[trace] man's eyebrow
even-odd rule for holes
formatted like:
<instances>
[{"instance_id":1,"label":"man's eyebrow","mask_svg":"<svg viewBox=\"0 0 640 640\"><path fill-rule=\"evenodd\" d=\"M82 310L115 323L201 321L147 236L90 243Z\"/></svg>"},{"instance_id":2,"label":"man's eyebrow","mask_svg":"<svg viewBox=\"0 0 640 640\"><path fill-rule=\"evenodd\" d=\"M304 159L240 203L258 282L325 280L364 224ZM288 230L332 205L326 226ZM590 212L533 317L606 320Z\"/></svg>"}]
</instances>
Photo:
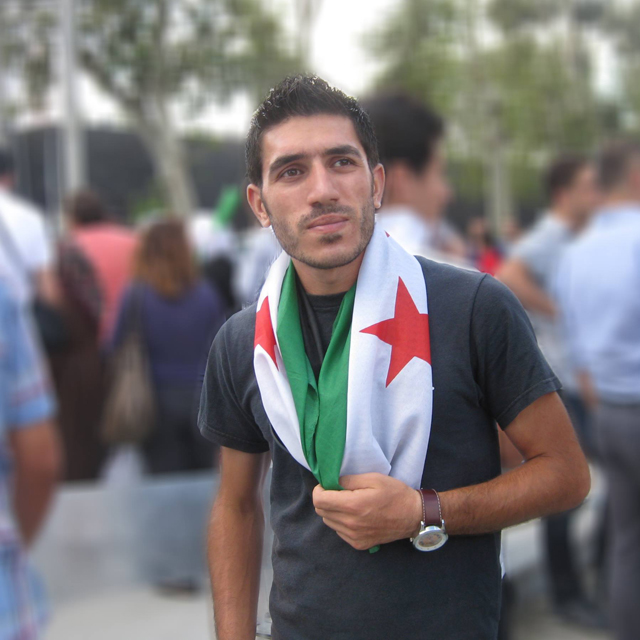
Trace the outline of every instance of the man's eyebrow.
<instances>
[{"instance_id":1,"label":"man's eyebrow","mask_svg":"<svg viewBox=\"0 0 640 640\"><path fill-rule=\"evenodd\" d=\"M284 155L279 157L270 164L269 171L269 175L273 175L275 173L281 168L289 163L304 159L304 158L308 157L307 155L302 153L294 154Z\"/></svg>"},{"instance_id":2,"label":"man's eyebrow","mask_svg":"<svg viewBox=\"0 0 640 640\"><path fill-rule=\"evenodd\" d=\"M350 155L355 156L362 159L362 154L354 145L346 144L330 148L324 151L323 155L327 156L342 155Z\"/></svg>"}]
</instances>

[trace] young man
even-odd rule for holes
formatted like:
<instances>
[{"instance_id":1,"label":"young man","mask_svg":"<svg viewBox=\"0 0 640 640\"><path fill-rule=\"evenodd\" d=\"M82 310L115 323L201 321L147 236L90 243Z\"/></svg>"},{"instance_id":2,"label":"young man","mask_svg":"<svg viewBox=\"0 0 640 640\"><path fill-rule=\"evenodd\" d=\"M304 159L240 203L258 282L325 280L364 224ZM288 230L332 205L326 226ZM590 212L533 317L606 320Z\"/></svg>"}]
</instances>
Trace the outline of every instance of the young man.
<instances>
[{"instance_id":1,"label":"young man","mask_svg":"<svg viewBox=\"0 0 640 640\"><path fill-rule=\"evenodd\" d=\"M212 511L209 552L218 640L247 640L254 637L263 528L262 483L271 456L273 463L271 498L274 580L270 604L273 637L278 640L381 640L416 637L496 639L500 607L499 530L519 522L577 505L589 491L589 472L557 392L560 384L540 354L524 311L507 289L488 276L412 257L375 224L374 212L381 202L385 181L370 120L355 100L314 77L293 77L276 87L255 114L247 141L248 201L263 226L271 225L284 250L270 270L258 303L233 316L218 334L210 354L201 403L200 427L204 435L221 446L221 485ZM517 469L501 477L496 419L527 460Z\"/></svg>"},{"instance_id":2,"label":"young man","mask_svg":"<svg viewBox=\"0 0 640 640\"><path fill-rule=\"evenodd\" d=\"M560 264L558 279L558 301L570 348L570 353L594 409L597 450L608 478L610 513L609 531L611 576L610 611L611 623L617 640L637 639L640 626L640 469L640 317L640 157L640 144L629 142L616 142L606 147L599 158L598 172L605 199L588 230L567 250Z\"/></svg>"},{"instance_id":3,"label":"young man","mask_svg":"<svg viewBox=\"0 0 640 640\"><path fill-rule=\"evenodd\" d=\"M385 189L383 203L378 215L378 222L405 250L432 258L447 260L466 258L466 248L462 239L447 222L444 217L445 210L451 199L452 193L444 171L443 139L445 132L444 123L440 116L418 100L402 93L377 95L367 100L363 105L371 119L378 142L379 158L385 169Z\"/></svg>"},{"instance_id":4,"label":"young man","mask_svg":"<svg viewBox=\"0 0 640 640\"><path fill-rule=\"evenodd\" d=\"M28 319L24 317L24 309L13 299L4 280L0 278L0 638L40 638L47 608L41 585L29 562L27 552L42 525L61 471L61 452L52 418L54 404L41 364L36 345L30 333Z\"/></svg>"},{"instance_id":5,"label":"young man","mask_svg":"<svg viewBox=\"0 0 640 640\"><path fill-rule=\"evenodd\" d=\"M565 155L555 159L547 169L544 182L550 209L514 247L509 258L497 273L497 277L513 291L528 312L542 351L563 384L561 396L587 451L593 453L587 410L581 398L578 383L573 373L569 359L567 341L558 318L554 298L555 280L559 263L566 248L587 223L595 208L599 197L593 163L583 156ZM570 535L575 510L555 515L545 520L545 536L548 571L554 608L558 614L571 621L590 626L602 626L603 620L596 607L589 602L580 578Z\"/></svg>"},{"instance_id":6,"label":"young man","mask_svg":"<svg viewBox=\"0 0 640 640\"><path fill-rule=\"evenodd\" d=\"M555 159L549 167L544 178L544 185L550 207L532 228L514 247L496 276L513 291L528 312L543 353L562 382L565 394L574 398L579 392L567 359L567 349L556 314L553 292L557 270L564 250L585 226L597 206L599 196L593 163L583 156L567 155Z\"/></svg>"}]
</instances>

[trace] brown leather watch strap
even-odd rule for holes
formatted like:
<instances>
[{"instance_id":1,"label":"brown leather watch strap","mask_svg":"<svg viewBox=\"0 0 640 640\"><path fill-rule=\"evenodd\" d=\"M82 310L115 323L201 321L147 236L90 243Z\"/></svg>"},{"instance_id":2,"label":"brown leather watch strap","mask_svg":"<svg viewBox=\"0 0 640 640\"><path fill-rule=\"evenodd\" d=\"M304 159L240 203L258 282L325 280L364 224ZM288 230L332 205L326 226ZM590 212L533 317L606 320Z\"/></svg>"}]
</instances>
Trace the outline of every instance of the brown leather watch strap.
<instances>
[{"instance_id":1,"label":"brown leather watch strap","mask_svg":"<svg viewBox=\"0 0 640 640\"><path fill-rule=\"evenodd\" d=\"M424 509L423 510L425 521L424 520L426 526L436 526L440 527L442 523L440 504L438 496L435 490L431 489L419 489L422 496Z\"/></svg>"}]
</instances>

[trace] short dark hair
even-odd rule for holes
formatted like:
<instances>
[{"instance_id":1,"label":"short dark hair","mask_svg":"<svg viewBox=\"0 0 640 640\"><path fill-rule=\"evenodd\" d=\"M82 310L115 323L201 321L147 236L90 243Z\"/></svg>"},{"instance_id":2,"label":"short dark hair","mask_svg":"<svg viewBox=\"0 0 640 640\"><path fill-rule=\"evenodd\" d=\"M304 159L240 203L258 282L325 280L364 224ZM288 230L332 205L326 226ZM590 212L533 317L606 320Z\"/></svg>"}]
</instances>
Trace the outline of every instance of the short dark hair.
<instances>
[{"instance_id":1,"label":"short dark hair","mask_svg":"<svg viewBox=\"0 0 640 640\"><path fill-rule=\"evenodd\" d=\"M598 179L601 187L605 191L610 190L620 185L626 179L631 161L635 159L640 159L640 141L627 139L611 141L604 146L598 155L597 160Z\"/></svg>"},{"instance_id":2,"label":"short dark hair","mask_svg":"<svg viewBox=\"0 0 640 640\"><path fill-rule=\"evenodd\" d=\"M579 173L589 164L589 160L586 156L577 154L565 154L555 158L546 169L543 180L545 192L548 200L552 201L563 191L571 186Z\"/></svg>"},{"instance_id":3,"label":"short dark hair","mask_svg":"<svg viewBox=\"0 0 640 640\"><path fill-rule=\"evenodd\" d=\"M12 153L6 149L0 148L0 176L4 176L13 174L15 170L15 165Z\"/></svg>"},{"instance_id":4,"label":"short dark hair","mask_svg":"<svg viewBox=\"0 0 640 640\"><path fill-rule=\"evenodd\" d=\"M359 140L366 154L370 169L379 163L376 138L369 118L356 99L331 86L324 80L316 76L297 75L286 77L283 81L270 91L266 98L254 113L246 141L246 156L247 176L250 182L262 186L262 154L261 143L262 137L267 130L295 116L334 115L341 115L349 118L352 122Z\"/></svg>"},{"instance_id":5,"label":"short dark hair","mask_svg":"<svg viewBox=\"0 0 640 640\"><path fill-rule=\"evenodd\" d=\"M84 189L66 197L64 203L64 210L74 223L80 226L100 223L109 220L109 215L105 206L97 194L92 191Z\"/></svg>"},{"instance_id":6,"label":"short dark hair","mask_svg":"<svg viewBox=\"0 0 640 640\"><path fill-rule=\"evenodd\" d=\"M398 91L373 96L363 101L363 105L369 114L377 137L381 163L390 165L397 161L405 161L416 173L423 170L433 157L435 146L444 137L445 127L443 119L434 111L420 100L408 94Z\"/></svg>"}]
</instances>

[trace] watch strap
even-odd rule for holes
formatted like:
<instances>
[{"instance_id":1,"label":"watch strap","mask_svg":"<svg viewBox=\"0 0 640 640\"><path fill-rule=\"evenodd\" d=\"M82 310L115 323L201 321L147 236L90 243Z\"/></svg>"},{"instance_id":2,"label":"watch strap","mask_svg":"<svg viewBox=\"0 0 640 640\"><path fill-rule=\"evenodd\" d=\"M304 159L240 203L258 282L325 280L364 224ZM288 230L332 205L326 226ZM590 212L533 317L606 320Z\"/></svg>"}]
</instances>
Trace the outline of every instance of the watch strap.
<instances>
[{"instance_id":1,"label":"watch strap","mask_svg":"<svg viewBox=\"0 0 640 640\"><path fill-rule=\"evenodd\" d=\"M436 491L432 489L419 489L423 503L423 519L425 526L436 526L441 527L443 522L441 514L441 510L439 497Z\"/></svg>"}]
</instances>

